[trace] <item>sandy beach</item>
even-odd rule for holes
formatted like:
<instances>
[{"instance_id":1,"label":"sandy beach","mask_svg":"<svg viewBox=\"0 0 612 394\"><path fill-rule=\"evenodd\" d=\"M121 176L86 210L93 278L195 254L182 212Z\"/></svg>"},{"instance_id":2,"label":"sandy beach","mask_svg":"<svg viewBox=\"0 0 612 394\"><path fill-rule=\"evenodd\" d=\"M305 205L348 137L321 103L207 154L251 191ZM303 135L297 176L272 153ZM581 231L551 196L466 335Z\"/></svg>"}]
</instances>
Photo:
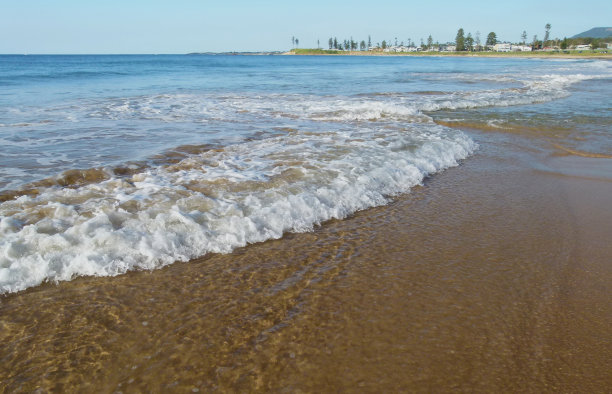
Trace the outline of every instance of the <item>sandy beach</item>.
<instances>
[{"instance_id":1,"label":"sandy beach","mask_svg":"<svg viewBox=\"0 0 612 394\"><path fill-rule=\"evenodd\" d=\"M366 392L606 392L612 380L611 307L612 257L612 159L583 157L557 149L547 140L514 133L466 130L481 146L475 155L458 166L427 179L424 185L396 198L391 205L361 211L346 220L328 222L309 233L296 234L239 249L229 255L215 255L153 271L132 272L115 278L79 278L69 282L47 284L1 298L0 392L50 391L147 392L179 391Z\"/></svg>"}]
</instances>

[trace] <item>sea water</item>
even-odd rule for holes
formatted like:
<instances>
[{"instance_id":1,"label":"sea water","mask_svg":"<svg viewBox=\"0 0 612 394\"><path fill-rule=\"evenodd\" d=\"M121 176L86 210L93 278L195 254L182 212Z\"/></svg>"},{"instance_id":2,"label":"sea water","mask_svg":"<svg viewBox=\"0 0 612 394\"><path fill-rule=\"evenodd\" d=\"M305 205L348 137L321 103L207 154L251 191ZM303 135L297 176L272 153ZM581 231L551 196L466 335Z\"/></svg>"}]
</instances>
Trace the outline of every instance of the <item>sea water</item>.
<instances>
[{"instance_id":1,"label":"sea water","mask_svg":"<svg viewBox=\"0 0 612 394\"><path fill-rule=\"evenodd\" d=\"M563 60L424 57L342 57L181 55L173 56L0 56L0 293L16 292L46 281L68 280L81 275L113 276L134 269L152 269L212 253L227 253L246 244L282 237L283 233L309 231L327 219L342 219L359 210L388 203L396 194L405 193L429 176L467 160L479 147L468 135L449 124L495 128L519 128L535 133L557 133L564 130L576 136L574 150L610 152L612 63L602 60Z\"/></svg>"}]
</instances>

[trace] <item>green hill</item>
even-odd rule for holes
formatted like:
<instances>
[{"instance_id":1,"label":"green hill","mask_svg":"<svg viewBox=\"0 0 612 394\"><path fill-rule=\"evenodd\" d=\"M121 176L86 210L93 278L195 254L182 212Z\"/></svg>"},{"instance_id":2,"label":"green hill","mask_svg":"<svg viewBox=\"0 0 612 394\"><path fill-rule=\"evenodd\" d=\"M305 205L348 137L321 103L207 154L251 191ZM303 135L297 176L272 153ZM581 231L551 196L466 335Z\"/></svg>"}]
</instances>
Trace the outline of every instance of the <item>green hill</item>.
<instances>
[{"instance_id":1,"label":"green hill","mask_svg":"<svg viewBox=\"0 0 612 394\"><path fill-rule=\"evenodd\" d=\"M603 38L612 37L612 27L596 27L586 31L578 34L570 38L584 38L588 37L595 38Z\"/></svg>"}]
</instances>

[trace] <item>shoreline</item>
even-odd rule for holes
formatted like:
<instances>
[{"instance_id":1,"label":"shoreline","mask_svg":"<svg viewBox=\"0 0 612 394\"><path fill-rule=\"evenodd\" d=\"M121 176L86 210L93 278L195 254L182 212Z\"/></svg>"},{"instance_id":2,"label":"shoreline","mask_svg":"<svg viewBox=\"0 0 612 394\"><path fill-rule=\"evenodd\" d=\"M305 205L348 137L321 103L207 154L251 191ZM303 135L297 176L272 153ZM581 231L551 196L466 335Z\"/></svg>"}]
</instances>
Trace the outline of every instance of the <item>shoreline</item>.
<instances>
[{"instance_id":1,"label":"shoreline","mask_svg":"<svg viewBox=\"0 0 612 394\"><path fill-rule=\"evenodd\" d=\"M558 155L553 146L537 137L465 129L482 147L458 167L442 171L388 205L358 212L346 219L327 221L310 233L286 234L283 238L246 246L226 255L212 255L152 271L133 272L110 278L83 277L56 285L49 283L1 298L2 333L0 388L7 391L40 389L67 391L94 389L151 391L168 390L320 390L445 391L603 391L611 378L612 351L605 341L612 321L609 257L612 251L607 239L612 231L612 179L591 176L595 164L612 167L610 159ZM564 174L567 156L579 173Z\"/></svg>"},{"instance_id":2,"label":"shoreline","mask_svg":"<svg viewBox=\"0 0 612 394\"><path fill-rule=\"evenodd\" d=\"M337 53L323 53L327 50L315 50L308 52L306 51L299 53L292 51L285 52L280 54L282 56L381 56L402 57L406 56L423 57L458 57L471 58L475 57L480 58L517 58L540 59L589 59L612 60L612 53L604 54L587 53L581 54L571 54L538 52L511 52L507 53L485 52L467 52L463 53L451 52L412 52L400 53L364 51L337 51Z\"/></svg>"}]
</instances>

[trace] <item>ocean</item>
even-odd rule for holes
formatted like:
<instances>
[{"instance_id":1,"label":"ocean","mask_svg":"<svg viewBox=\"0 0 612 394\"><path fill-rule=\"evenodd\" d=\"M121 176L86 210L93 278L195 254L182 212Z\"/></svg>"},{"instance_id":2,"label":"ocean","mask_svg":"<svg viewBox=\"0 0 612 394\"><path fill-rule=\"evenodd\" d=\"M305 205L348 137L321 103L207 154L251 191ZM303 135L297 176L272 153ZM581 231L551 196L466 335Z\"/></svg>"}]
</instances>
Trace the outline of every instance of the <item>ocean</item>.
<instances>
[{"instance_id":1,"label":"ocean","mask_svg":"<svg viewBox=\"0 0 612 394\"><path fill-rule=\"evenodd\" d=\"M611 151L612 63L604 60L493 59L437 57L344 57L200 55L118 56L4 56L0 59L0 293L16 292L47 282L67 281L80 276L115 276L131 270L153 269L213 253L227 253L246 245L280 238L291 232L306 232L331 219L343 219L363 209L384 205L438 173L470 159L480 146L460 128L520 130L550 137L561 150L594 153Z\"/></svg>"},{"instance_id":2,"label":"ocean","mask_svg":"<svg viewBox=\"0 0 612 394\"><path fill-rule=\"evenodd\" d=\"M184 55L180 56L0 56L0 388L2 392L608 392L610 385L612 306L612 62L604 60L451 57L279 56Z\"/></svg>"}]
</instances>

